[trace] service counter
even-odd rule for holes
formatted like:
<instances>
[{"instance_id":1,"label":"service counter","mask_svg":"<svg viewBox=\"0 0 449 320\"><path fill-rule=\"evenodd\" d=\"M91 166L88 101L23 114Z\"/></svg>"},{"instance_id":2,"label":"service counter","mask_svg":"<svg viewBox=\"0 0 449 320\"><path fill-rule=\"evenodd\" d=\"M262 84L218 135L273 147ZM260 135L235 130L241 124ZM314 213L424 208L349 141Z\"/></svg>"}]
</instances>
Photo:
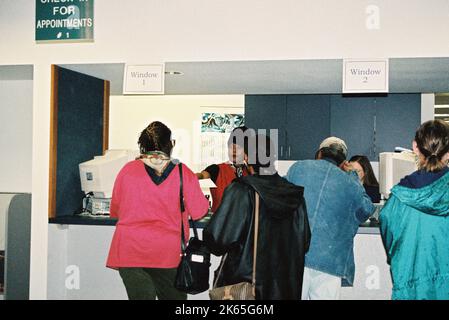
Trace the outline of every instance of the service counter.
<instances>
[{"instance_id":1,"label":"service counter","mask_svg":"<svg viewBox=\"0 0 449 320\"><path fill-rule=\"evenodd\" d=\"M72 216L62 216L54 218L49 218L49 224L70 225L81 225L104 226L115 226L117 219L113 219L106 216L93 216L76 215ZM379 222L375 219L370 219L360 225L357 234L379 234ZM210 218L209 214L207 217L199 221L195 222L197 228L202 229L206 226Z\"/></svg>"},{"instance_id":2,"label":"service counter","mask_svg":"<svg viewBox=\"0 0 449 320\"><path fill-rule=\"evenodd\" d=\"M93 217L71 216L50 219L49 228L48 283L48 299L127 299L125 290L117 271L104 267L117 220L106 217ZM343 285L341 299L390 299L391 293L391 279L385 253L379 231L379 223L374 220L369 220L360 226L354 241L354 252L356 268L355 280L353 286ZM210 283L212 284L213 272L219 265L220 257L211 256ZM197 300L208 299L207 291L197 295L189 295L188 299ZM197 223L198 232L201 238L203 229L207 222L203 220ZM71 276L79 276L79 283L69 281Z\"/></svg>"}]
</instances>

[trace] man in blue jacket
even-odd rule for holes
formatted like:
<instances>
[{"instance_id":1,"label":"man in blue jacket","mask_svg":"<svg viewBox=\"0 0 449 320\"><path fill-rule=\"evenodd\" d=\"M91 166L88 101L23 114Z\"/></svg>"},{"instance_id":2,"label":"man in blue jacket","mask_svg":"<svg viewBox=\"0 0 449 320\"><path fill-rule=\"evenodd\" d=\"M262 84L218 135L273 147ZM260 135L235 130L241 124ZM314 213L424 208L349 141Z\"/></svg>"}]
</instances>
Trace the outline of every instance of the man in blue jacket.
<instances>
[{"instance_id":1,"label":"man in blue jacket","mask_svg":"<svg viewBox=\"0 0 449 320\"><path fill-rule=\"evenodd\" d=\"M329 137L322 142L317 153L317 160L310 160L298 161L290 167L286 177L291 183L304 187L304 194L312 237L308 253L306 254L302 294L302 300L333 299L339 299L341 288L341 280L345 279L351 284L353 283L355 270L353 250L353 240L361 223L367 220L375 208L358 179L357 174L346 160L347 154L347 147L344 141L335 137Z\"/></svg>"}]
</instances>

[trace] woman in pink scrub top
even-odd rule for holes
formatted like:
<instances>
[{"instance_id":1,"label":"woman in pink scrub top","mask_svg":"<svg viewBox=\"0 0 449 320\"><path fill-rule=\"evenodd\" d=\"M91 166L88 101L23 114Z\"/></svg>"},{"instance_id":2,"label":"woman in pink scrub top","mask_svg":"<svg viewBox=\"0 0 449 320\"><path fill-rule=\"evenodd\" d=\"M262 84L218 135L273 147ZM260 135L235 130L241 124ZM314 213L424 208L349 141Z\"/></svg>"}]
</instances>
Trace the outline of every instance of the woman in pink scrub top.
<instances>
[{"instance_id":1,"label":"woman in pink scrub top","mask_svg":"<svg viewBox=\"0 0 449 320\"><path fill-rule=\"evenodd\" d=\"M141 154L140 158L126 164L119 173L115 181L110 210L111 218L118 218L107 261L107 267L118 270L127 292L129 299L184 299L188 296L173 287L177 267L180 261L181 245L180 177L179 167L170 156L175 143L171 138L171 130L164 124L156 121L152 123L141 132L138 142ZM194 220L201 219L208 212L208 202L201 191L197 177L188 167L182 164L183 186L185 209L182 222L185 230L189 230L188 215ZM186 232L186 242L190 233Z\"/></svg>"}]
</instances>

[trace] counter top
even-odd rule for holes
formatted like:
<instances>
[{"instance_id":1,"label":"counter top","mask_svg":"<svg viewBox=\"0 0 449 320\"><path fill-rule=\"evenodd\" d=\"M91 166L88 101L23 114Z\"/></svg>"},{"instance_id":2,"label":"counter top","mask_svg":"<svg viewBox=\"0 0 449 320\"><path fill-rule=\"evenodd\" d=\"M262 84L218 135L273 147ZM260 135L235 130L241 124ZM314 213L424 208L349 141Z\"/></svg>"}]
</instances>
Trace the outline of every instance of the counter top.
<instances>
[{"instance_id":1,"label":"counter top","mask_svg":"<svg viewBox=\"0 0 449 320\"><path fill-rule=\"evenodd\" d=\"M367 221L366 221L360 225L358 230L357 234L380 234L380 228L379 230L380 225L378 220L373 218L371 218Z\"/></svg>"},{"instance_id":2,"label":"counter top","mask_svg":"<svg viewBox=\"0 0 449 320\"><path fill-rule=\"evenodd\" d=\"M115 226L117 222L117 219L110 218L109 216L102 216L86 215L80 214L82 215L61 216L53 218L49 218L49 224L74 225L96 225ZM205 227L210 219L210 213L206 217L196 222L196 226L199 230Z\"/></svg>"},{"instance_id":3,"label":"counter top","mask_svg":"<svg viewBox=\"0 0 449 320\"><path fill-rule=\"evenodd\" d=\"M74 225L96 225L115 226L117 219L113 219L108 216L95 216L75 215L69 216L62 216L53 218L49 218L49 223L53 224Z\"/></svg>"},{"instance_id":4,"label":"counter top","mask_svg":"<svg viewBox=\"0 0 449 320\"><path fill-rule=\"evenodd\" d=\"M98 216L76 215L71 216L64 216L52 218L49 219L49 223L53 224L72 225L94 225L115 226L117 219L112 219L108 216ZM380 234L379 223L376 219L372 219L368 221L361 224L358 230L357 234ZM203 229L207 224L210 219L210 215L207 216L201 220L196 222L196 227L199 229Z\"/></svg>"}]
</instances>

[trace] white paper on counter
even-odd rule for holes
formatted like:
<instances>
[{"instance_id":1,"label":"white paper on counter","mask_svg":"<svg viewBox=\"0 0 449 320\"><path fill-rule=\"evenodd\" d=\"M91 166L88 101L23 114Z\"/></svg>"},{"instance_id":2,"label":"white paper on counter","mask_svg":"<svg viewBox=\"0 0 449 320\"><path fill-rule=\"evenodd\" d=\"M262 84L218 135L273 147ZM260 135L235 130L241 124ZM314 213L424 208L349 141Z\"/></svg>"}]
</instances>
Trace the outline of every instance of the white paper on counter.
<instances>
[{"instance_id":1,"label":"white paper on counter","mask_svg":"<svg viewBox=\"0 0 449 320\"><path fill-rule=\"evenodd\" d=\"M199 181L201 189L217 188L215 187L217 187L215 183L209 178L207 179L200 179Z\"/></svg>"}]
</instances>

